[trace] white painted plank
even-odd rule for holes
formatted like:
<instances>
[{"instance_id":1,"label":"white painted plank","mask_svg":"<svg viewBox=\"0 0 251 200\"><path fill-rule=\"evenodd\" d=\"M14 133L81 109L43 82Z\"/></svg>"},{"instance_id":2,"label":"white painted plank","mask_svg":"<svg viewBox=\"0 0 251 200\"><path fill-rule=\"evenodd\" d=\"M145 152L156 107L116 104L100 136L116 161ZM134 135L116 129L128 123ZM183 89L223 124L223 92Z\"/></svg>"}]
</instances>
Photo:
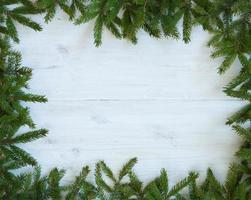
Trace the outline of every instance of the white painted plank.
<instances>
[{"instance_id":1,"label":"white painted plank","mask_svg":"<svg viewBox=\"0 0 251 200\"><path fill-rule=\"evenodd\" d=\"M34 76L31 82L31 88L33 92L47 95L50 103L31 105L31 113L38 126L50 129L50 135L45 139L23 146L37 158L45 171L57 166L68 170L66 181L71 180L71 175L77 175L82 165L88 164L92 165L100 159L104 159L116 169L128 159L135 156L139 157L139 163L136 169L142 179L147 180L157 175L161 167L166 167L171 175L171 181L175 181L183 177L191 170L196 170L205 175L206 168L210 166L216 170L216 174L223 180L228 164L234 159L233 155L239 144L239 140L224 123L229 115L240 108L241 102L227 97L221 92L222 88L234 75L238 70L238 66L226 75L221 77L215 73L220 60L213 61L209 58L210 50L205 46L209 36L197 27L193 32L192 43L187 45L173 40L157 40L149 38L146 34L140 33L138 46L131 45L127 42L115 40L105 31L103 47L95 48L90 37L91 33L91 26L87 25L79 27L74 26L62 15L45 27L43 32L35 33L20 26L21 43L16 47L22 51L24 64L34 69ZM42 17L38 17L37 21L42 21Z\"/></svg>"},{"instance_id":2,"label":"white painted plank","mask_svg":"<svg viewBox=\"0 0 251 200\"><path fill-rule=\"evenodd\" d=\"M207 33L196 27L193 33L192 43L185 45L182 41L168 40L157 40L150 38L145 34L140 34L139 39L139 44L135 46L127 42L115 40L109 34L105 34L103 47L97 48L94 47L90 27L84 26L79 27L71 24L65 20L56 20L44 28L44 31L40 33L35 33L27 29L21 29L21 44L17 47L22 51L24 63L34 69L34 77L31 84L35 92L39 92L47 95L50 100L70 99L178 99L229 99L222 92L222 87L230 81L238 68L224 76L217 75L216 69L220 64L220 60L214 60L210 59L210 49L206 48L206 43L209 37ZM82 33L88 29L88 33Z\"/></svg>"},{"instance_id":3,"label":"white painted plank","mask_svg":"<svg viewBox=\"0 0 251 200\"><path fill-rule=\"evenodd\" d=\"M51 131L48 137L35 143L26 146L40 162L45 169L51 168L55 165L68 169L69 173L73 174L80 169L80 165L87 164L92 164L101 159L106 160L114 165L116 170L121 163L131 157L137 156L140 161L138 170L141 176L144 180L148 180L152 175L157 173L160 168L165 167L173 174L179 178L186 172L190 170L202 171L203 176L208 166L214 167L220 174L222 178L225 174L222 169L226 170L227 165L233 160L233 154L236 150L239 144L239 139L234 135L230 128L224 125L226 114L231 114L231 110L236 110L240 107L240 102L225 102L224 104L220 101L215 102L208 101L204 102L196 101L169 101L165 100L151 101L120 101L56 101L41 105L32 106L33 113L33 117L42 127L46 127Z\"/></svg>"}]
</instances>

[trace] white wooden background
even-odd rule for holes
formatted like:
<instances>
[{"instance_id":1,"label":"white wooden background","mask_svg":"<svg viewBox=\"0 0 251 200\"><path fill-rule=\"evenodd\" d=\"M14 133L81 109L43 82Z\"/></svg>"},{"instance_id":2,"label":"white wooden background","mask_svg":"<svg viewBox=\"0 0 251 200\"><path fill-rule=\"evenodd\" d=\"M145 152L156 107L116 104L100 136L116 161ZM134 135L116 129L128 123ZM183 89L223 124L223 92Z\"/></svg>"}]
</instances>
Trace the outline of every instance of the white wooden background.
<instances>
[{"instance_id":1,"label":"white wooden background","mask_svg":"<svg viewBox=\"0 0 251 200\"><path fill-rule=\"evenodd\" d=\"M207 167L212 167L215 171L216 175L223 180L228 164L234 159L233 155L239 144L239 139L233 133L230 127L224 125L226 118L243 104L240 101L226 97L222 92L222 88L234 75L239 67L220 77L215 71L221 60L211 60L209 56L211 50L205 46L209 36L199 28L194 28L192 36L192 42L186 46L183 42L170 39L157 40L150 38L146 33L139 33L139 44L135 46L125 41L116 40L108 32L104 32L103 45L99 48L94 47L92 37L92 24L79 26L72 25L64 14L59 13L54 21L45 26L42 32L38 33L18 25L22 43L15 47L22 52L24 65L34 68L34 76L30 83L32 92L47 95L49 103L30 105L32 116L38 126L49 129L50 133L48 137L23 147L36 157L45 172L56 166L67 169L66 181L71 181L73 175L77 175L83 165L93 165L102 158L116 171L128 158L138 157L139 162L135 170L144 181L148 181L159 173L160 168L165 168L169 171L171 181L176 181L185 176L188 171L196 170L204 177ZM36 17L37 21L43 23L42 17Z\"/></svg>"}]
</instances>

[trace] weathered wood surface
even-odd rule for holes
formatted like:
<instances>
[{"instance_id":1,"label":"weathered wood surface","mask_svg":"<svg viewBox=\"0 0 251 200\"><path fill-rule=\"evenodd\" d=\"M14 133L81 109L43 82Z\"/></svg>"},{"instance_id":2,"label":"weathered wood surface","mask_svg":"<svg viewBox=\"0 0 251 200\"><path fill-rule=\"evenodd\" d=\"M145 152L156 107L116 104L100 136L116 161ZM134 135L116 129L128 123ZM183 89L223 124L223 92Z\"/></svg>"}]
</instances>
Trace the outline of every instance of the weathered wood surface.
<instances>
[{"instance_id":1,"label":"weathered wood surface","mask_svg":"<svg viewBox=\"0 0 251 200\"><path fill-rule=\"evenodd\" d=\"M45 26L42 32L36 33L20 26L21 43L17 47L23 53L23 64L34 68L34 75L30 85L33 92L47 95L50 103L30 105L33 118L39 127L49 128L50 132L48 137L28 145L23 146L36 157L43 168L44 172L53 167L57 166L67 169L66 181L70 180L70 175L77 175L81 167L87 164L93 166L96 161L103 159L116 170L129 158L136 156L140 159L135 171L146 181L156 176L161 168L166 167L170 175L171 181L175 181L185 176L189 170L199 171L203 177L208 166L212 167L220 178L224 178L229 163L234 159L233 155L241 141L234 135L230 127L224 125L226 118L241 107L242 102L226 97L222 92L222 87L231 80L238 68L238 62L236 68L221 77L215 71L221 60L210 60L210 50L205 46L209 36L199 28L194 28L192 36L192 42L186 46L183 42L170 39L164 40L157 40L150 38L144 33L139 33L139 44L135 46L127 42L115 40L109 33L105 32L103 44L100 48L95 48L92 39L91 25L75 26L68 22L66 16L59 14L54 21ZM42 21L42 17L37 17L37 21Z\"/></svg>"}]
</instances>

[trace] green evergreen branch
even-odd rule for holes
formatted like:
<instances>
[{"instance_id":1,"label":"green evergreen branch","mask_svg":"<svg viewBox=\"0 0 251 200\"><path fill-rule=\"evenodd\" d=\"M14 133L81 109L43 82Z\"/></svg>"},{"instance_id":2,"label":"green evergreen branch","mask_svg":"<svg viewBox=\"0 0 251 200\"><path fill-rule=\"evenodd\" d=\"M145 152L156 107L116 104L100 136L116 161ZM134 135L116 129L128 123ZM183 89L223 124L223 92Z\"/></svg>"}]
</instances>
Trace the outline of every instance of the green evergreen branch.
<instances>
[{"instance_id":1,"label":"green evergreen branch","mask_svg":"<svg viewBox=\"0 0 251 200\"><path fill-rule=\"evenodd\" d=\"M251 144L251 130L247 129L244 128L239 125L234 125L233 128L235 131L239 136L243 137L244 140L250 142Z\"/></svg>"},{"instance_id":2,"label":"green evergreen branch","mask_svg":"<svg viewBox=\"0 0 251 200\"><path fill-rule=\"evenodd\" d=\"M41 130L32 131L22 134L10 139L10 144L23 143L27 143L41 138L46 136L48 133L48 131L44 129L39 129Z\"/></svg>"},{"instance_id":3,"label":"green evergreen branch","mask_svg":"<svg viewBox=\"0 0 251 200\"><path fill-rule=\"evenodd\" d=\"M188 177L182 180L176 184L176 185L171 188L167 195L167 198L169 198L177 194L183 189L196 179L198 178L198 174L196 173L192 173L194 172L190 173Z\"/></svg>"},{"instance_id":4,"label":"green evergreen branch","mask_svg":"<svg viewBox=\"0 0 251 200\"><path fill-rule=\"evenodd\" d=\"M137 162L137 158L133 158L129 160L122 168L119 173L119 179L117 180L121 181L126 175L129 175L132 170L132 169L135 165Z\"/></svg>"},{"instance_id":5,"label":"green evergreen branch","mask_svg":"<svg viewBox=\"0 0 251 200\"><path fill-rule=\"evenodd\" d=\"M58 200L62 199L62 194L63 188L64 187L60 186L60 182L63 177L65 173L65 171L63 170L59 170L56 168L55 168L49 173L48 178L48 194L51 198L53 200Z\"/></svg>"},{"instance_id":6,"label":"green evergreen branch","mask_svg":"<svg viewBox=\"0 0 251 200\"><path fill-rule=\"evenodd\" d=\"M190 41L190 37L192 28L192 14L191 12L192 8L192 4L191 0L186 0L184 11L183 22L183 39L185 43L188 43Z\"/></svg>"},{"instance_id":7,"label":"green evergreen branch","mask_svg":"<svg viewBox=\"0 0 251 200\"><path fill-rule=\"evenodd\" d=\"M228 119L226 123L228 125L230 125L234 123L243 123L247 121L250 121L251 117L251 104L249 104L245 106L240 110L229 118Z\"/></svg>"}]
</instances>

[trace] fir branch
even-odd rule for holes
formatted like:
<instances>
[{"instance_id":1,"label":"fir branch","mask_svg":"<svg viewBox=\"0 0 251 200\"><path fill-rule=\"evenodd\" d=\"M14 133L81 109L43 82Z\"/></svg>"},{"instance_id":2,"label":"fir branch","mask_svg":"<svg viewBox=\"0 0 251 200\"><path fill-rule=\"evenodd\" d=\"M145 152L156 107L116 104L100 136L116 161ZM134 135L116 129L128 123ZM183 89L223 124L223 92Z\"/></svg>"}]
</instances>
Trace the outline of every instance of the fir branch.
<instances>
[{"instance_id":1,"label":"fir branch","mask_svg":"<svg viewBox=\"0 0 251 200\"><path fill-rule=\"evenodd\" d=\"M22 149L14 145L9 145L9 150L11 158L19 160L26 164L34 166L37 165L37 161L28 153Z\"/></svg>"},{"instance_id":2,"label":"fir branch","mask_svg":"<svg viewBox=\"0 0 251 200\"><path fill-rule=\"evenodd\" d=\"M232 197L233 199L234 195L236 188L237 188L242 177L242 174L237 164L234 164L230 165L226 179L225 183L225 187L227 192L227 198L231 199Z\"/></svg>"},{"instance_id":3,"label":"fir branch","mask_svg":"<svg viewBox=\"0 0 251 200\"><path fill-rule=\"evenodd\" d=\"M229 55L230 56L226 56L224 59L224 60L218 70L218 73L221 74L225 73L231 66L235 60L237 55Z\"/></svg>"},{"instance_id":4,"label":"fir branch","mask_svg":"<svg viewBox=\"0 0 251 200\"><path fill-rule=\"evenodd\" d=\"M251 149L247 148L241 148L240 150L236 152L236 156L240 158L242 160L247 160L249 163L251 160Z\"/></svg>"},{"instance_id":5,"label":"fir branch","mask_svg":"<svg viewBox=\"0 0 251 200\"><path fill-rule=\"evenodd\" d=\"M246 72L246 70L242 72L237 76L229 83L228 84L228 85L224 87L224 91L232 90L238 86L246 82L250 77L249 73Z\"/></svg>"},{"instance_id":6,"label":"fir branch","mask_svg":"<svg viewBox=\"0 0 251 200\"><path fill-rule=\"evenodd\" d=\"M62 193L63 187L60 186L60 181L65 173L65 171L63 170L59 170L56 168L54 168L50 173L48 176L48 193L49 197L53 200L61 200L62 198Z\"/></svg>"},{"instance_id":7,"label":"fir branch","mask_svg":"<svg viewBox=\"0 0 251 200\"><path fill-rule=\"evenodd\" d=\"M244 123L246 121L250 120L251 104L247 104L249 105L244 106L241 110L237 112L229 118L228 119L226 123L228 125L230 125L234 123Z\"/></svg>"},{"instance_id":8,"label":"fir branch","mask_svg":"<svg viewBox=\"0 0 251 200\"><path fill-rule=\"evenodd\" d=\"M9 16L14 20L25 26L29 27L36 31L41 31L42 29L42 27L37 23L28 18L23 16L19 14L17 14L13 12L9 13Z\"/></svg>"},{"instance_id":9,"label":"fir branch","mask_svg":"<svg viewBox=\"0 0 251 200\"><path fill-rule=\"evenodd\" d=\"M48 133L49 132L45 129L39 129L41 130L32 131L19 135L11 139L10 140L9 144L26 143L39 139L46 136Z\"/></svg>"},{"instance_id":10,"label":"fir branch","mask_svg":"<svg viewBox=\"0 0 251 200\"><path fill-rule=\"evenodd\" d=\"M105 173L108 178L110 178L115 184L117 182L116 179L113 174L112 170L108 167L104 161L101 161L100 163L100 167L104 173Z\"/></svg>"},{"instance_id":11,"label":"fir branch","mask_svg":"<svg viewBox=\"0 0 251 200\"><path fill-rule=\"evenodd\" d=\"M102 176L100 163L97 163L95 171L95 181L98 188L97 189L99 194L102 195L104 191L111 193L113 191L111 187L103 180Z\"/></svg>"},{"instance_id":12,"label":"fir branch","mask_svg":"<svg viewBox=\"0 0 251 200\"><path fill-rule=\"evenodd\" d=\"M15 26L10 16L8 16L6 22L7 27L8 31L8 33L15 42L19 42L17 31Z\"/></svg>"},{"instance_id":13,"label":"fir branch","mask_svg":"<svg viewBox=\"0 0 251 200\"><path fill-rule=\"evenodd\" d=\"M168 199L169 198L173 196L176 195L183 189L196 179L198 178L198 174L193 172L191 172L188 177L184 179L179 182L174 186L171 188L167 195Z\"/></svg>"},{"instance_id":14,"label":"fir branch","mask_svg":"<svg viewBox=\"0 0 251 200\"><path fill-rule=\"evenodd\" d=\"M103 21L101 16L98 16L95 22L94 31L94 42L96 47L100 46L102 43L102 37L103 25Z\"/></svg>"},{"instance_id":15,"label":"fir branch","mask_svg":"<svg viewBox=\"0 0 251 200\"><path fill-rule=\"evenodd\" d=\"M159 185L160 189L163 193L167 194L169 189L168 187L169 187L168 177L167 173L165 169L162 169L161 172L161 174L159 178Z\"/></svg>"},{"instance_id":16,"label":"fir branch","mask_svg":"<svg viewBox=\"0 0 251 200\"><path fill-rule=\"evenodd\" d=\"M249 73L250 76L251 73L251 63L247 58L245 55L241 54L238 55L239 60L242 65Z\"/></svg>"},{"instance_id":17,"label":"fir branch","mask_svg":"<svg viewBox=\"0 0 251 200\"><path fill-rule=\"evenodd\" d=\"M80 175L75 178L75 182L68 188L69 191L66 197L66 200L69 200L76 199L81 190L84 186L85 185L90 183L86 183L86 179L88 175L90 172L90 170L88 166L85 167L83 167L81 172ZM91 187L95 187L93 186L91 185ZM84 191L85 193L87 192L85 191ZM86 190L86 187L85 188Z\"/></svg>"},{"instance_id":18,"label":"fir branch","mask_svg":"<svg viewBox=\"0 0 251 200\"><path fill-rule=\"evenodd\" d=\"M118 181L121 181L126 175L130 175L129 174L132 170L132 169L137 162L137 158L133 158L129 160L122 168L119 173L119 177Z\"/></svg>"},{"instance_id":19,"label":"fir branch","mask_svg":"<svg viewBox=\"0 0 251 200\"><path fill-rule=\"evenodd\" d=\"M183 40L186 44L187 43L190 41L190 37L192 28L192 14L191 12L192 4L191 0L186 0L184 11L183 22Z\"/></svg>"},{"instance_id":20,"label":"fir branch","mask_svg":"<svg viewBox=\"0 0 251 200\"><path fill-rule=\"evenodd\" d=\"M246 129L242 127L239 125L234 125L233 128L238 135L242 137L243 137L243 139L251 143L251 131L248 129Z\"/></svg>"}]
</instances>

